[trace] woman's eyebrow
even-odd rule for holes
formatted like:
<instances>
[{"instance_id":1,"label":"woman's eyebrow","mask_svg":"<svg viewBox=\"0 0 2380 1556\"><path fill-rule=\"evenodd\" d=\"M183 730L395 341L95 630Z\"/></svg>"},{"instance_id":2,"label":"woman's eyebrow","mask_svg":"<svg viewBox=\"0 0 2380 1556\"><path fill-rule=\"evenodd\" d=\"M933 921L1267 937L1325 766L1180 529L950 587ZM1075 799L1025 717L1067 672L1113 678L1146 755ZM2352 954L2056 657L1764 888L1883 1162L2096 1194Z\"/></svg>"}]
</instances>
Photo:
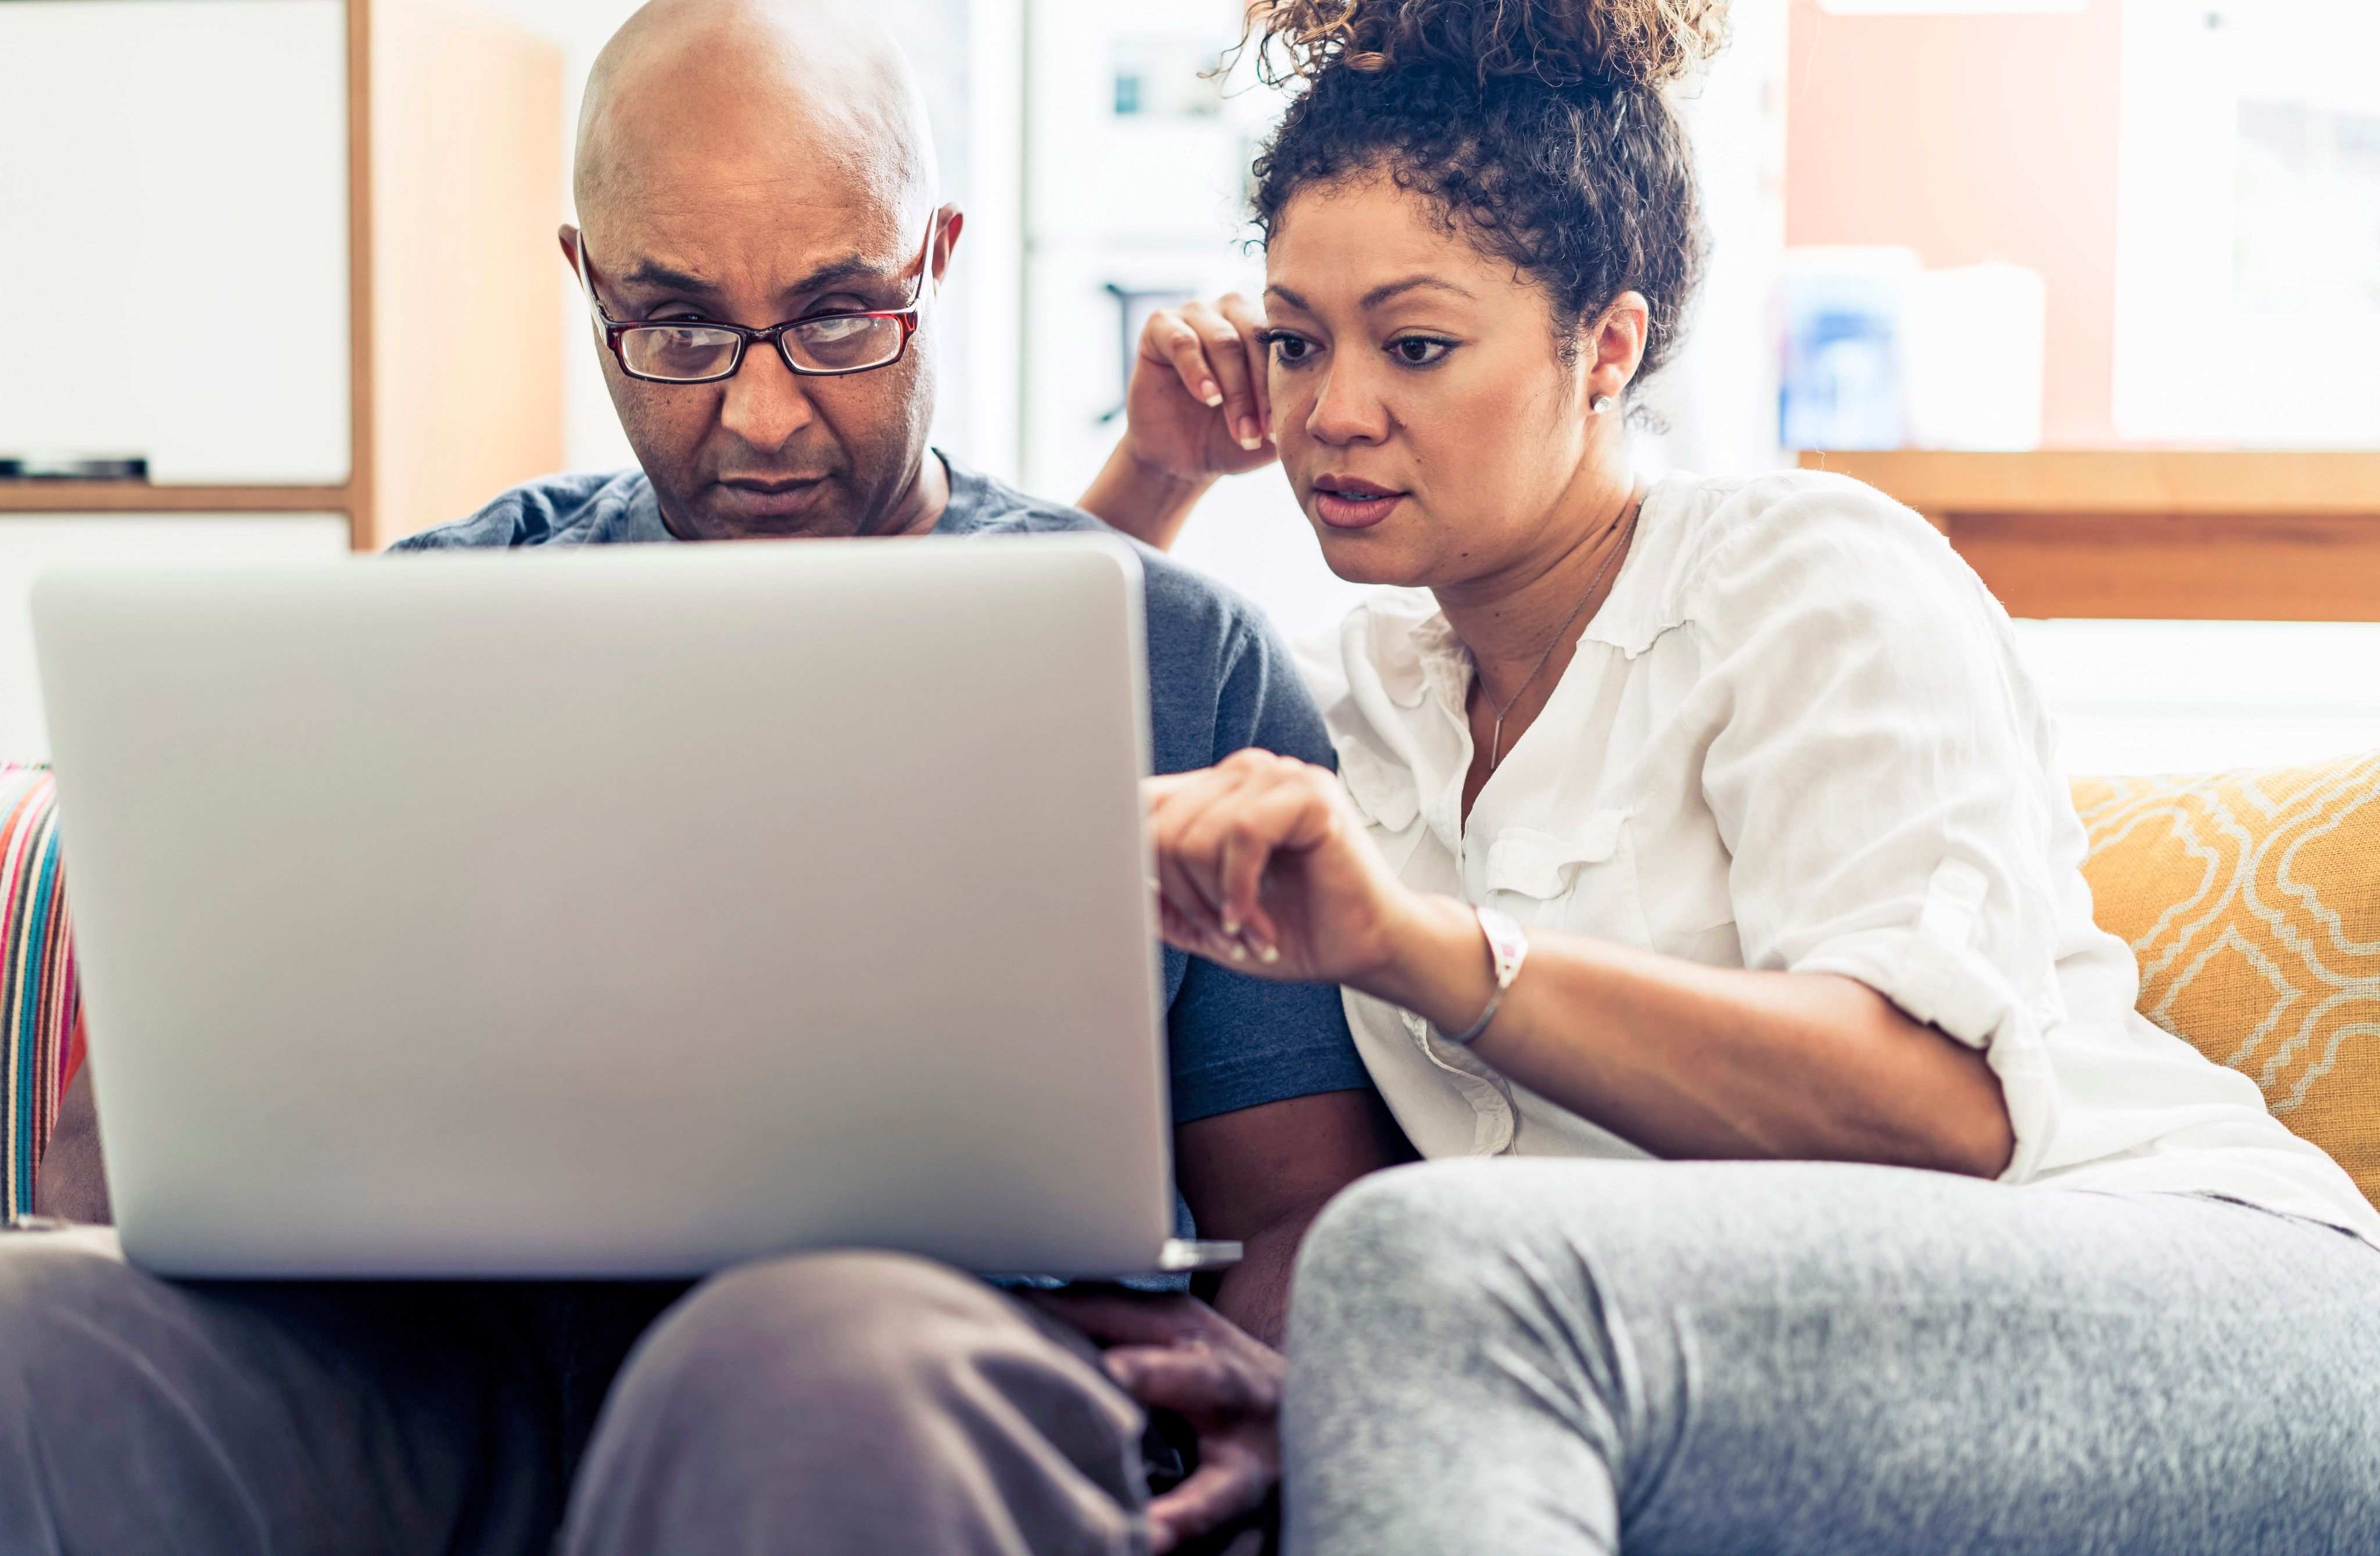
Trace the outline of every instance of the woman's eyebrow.
<instances>
[{"instance_id":1,"label":"woman's eyebrow","mask_svg":"<svg viewBox=\"0 0 2380 1556\"><path fill-rule=\"evenodd\" d=\"M1362 297L1359 306L1367 310L1377 308L1396 298L1411 291L1424 289L1443 291L1468 299L1475 300L1475 295L1459 285L1432 276L1419 274L1376 286Z\"/></svg>"},{"instance_id":2,"label":"woman's eyebrow","mask_svg":"<svg viewBox=\"0 0 2380 1556\"><path fill-rule=\"evenodd\" d=\"M1475 301L1475 294L1456 284L1432 276L1418 275L1386 283L1368 291L1359 300L1359 306L1369 311L1405 293L1418 289L1438 290ZM1277 284L1268 285L1265 294L1300 310L1312 311L1311 306L1291 289Z\"/></svg>"}]
</instances>

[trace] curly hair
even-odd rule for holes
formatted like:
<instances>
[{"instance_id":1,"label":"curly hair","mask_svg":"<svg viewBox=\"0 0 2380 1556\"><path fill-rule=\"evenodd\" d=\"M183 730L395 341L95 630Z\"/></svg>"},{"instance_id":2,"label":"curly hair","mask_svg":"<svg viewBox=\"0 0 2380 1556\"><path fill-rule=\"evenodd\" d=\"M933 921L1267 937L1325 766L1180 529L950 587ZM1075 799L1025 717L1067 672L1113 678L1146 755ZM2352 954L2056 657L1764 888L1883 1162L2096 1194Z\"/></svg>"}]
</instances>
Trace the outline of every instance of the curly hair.
<instances>
[{"instance_id":1,"label":"curly hair","mask_svg":"<svg viewBox=\"0 0 2380 1556\"><path fill-rule=\"evenodd\" d=\"M1576 329L1631 289L1645 297L1651 319L1639 381L1670 359L1709 248L1691 146L1669 91L1727 43L1729 0L1268 0L1250 11L1246 36L1264 80L1303 88L1254 164L1255 220L1269 241L1293 197L1308 188L1381 173L1432 201L1453 227L1537 282L1549 295L1567 356Z\"/></svg>"}]
</instances>

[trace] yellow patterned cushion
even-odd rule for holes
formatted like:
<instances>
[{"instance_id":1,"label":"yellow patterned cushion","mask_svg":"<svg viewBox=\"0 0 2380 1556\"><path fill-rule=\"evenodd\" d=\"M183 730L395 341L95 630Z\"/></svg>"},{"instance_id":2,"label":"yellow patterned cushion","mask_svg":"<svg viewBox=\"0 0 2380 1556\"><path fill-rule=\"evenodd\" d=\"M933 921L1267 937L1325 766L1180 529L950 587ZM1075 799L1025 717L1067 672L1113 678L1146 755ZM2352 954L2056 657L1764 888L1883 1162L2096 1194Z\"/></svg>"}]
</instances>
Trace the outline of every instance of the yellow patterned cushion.
<instances>
[{"instance_id":1,"label":"yellow patterned cushion","mask_svg":"<svg viewBox=\"0 0 2380 1556\"><path fill-rule=\"evenodd\" d=\"M2141 1012L2216 1060L2256 1079L2276 1116L2337 1159L2380 1206L2380 754L2300 767L2192 777L2076 780L2072 793L2092 843L2086 868L2099 924L2131 943L2142 968Z\"/></svg>"}]
</instances>

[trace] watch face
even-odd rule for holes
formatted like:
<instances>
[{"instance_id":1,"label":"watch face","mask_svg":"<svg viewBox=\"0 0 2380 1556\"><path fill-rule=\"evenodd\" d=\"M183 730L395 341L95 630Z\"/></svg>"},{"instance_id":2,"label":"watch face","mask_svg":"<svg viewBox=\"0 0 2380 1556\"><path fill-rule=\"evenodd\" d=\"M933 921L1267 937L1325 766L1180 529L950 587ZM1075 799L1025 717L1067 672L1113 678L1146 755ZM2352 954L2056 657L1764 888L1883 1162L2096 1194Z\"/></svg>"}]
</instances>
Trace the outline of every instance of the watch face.
<instances>
[{"instance_id":1,"label":"watch face","mask_svg":"<svg viewBox=\"0 0 2380 1556\"><path fill-rule=\"evenodd\" d=\"M1483 906L1478 909L1478 917L1489 946L1499 989L1508 988L1520 968L1528 948L1526 934L1519 923L1500 910Z\"/></svg>"}]
</instances>

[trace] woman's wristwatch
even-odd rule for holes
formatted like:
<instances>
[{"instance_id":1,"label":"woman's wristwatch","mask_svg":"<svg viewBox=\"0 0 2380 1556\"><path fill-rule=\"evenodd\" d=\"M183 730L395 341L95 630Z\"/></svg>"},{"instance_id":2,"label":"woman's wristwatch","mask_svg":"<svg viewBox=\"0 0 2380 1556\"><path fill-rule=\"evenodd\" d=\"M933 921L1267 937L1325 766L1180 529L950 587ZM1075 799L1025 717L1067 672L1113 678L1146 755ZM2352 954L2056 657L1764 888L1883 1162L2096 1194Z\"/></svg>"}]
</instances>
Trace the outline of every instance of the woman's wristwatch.
<instances>
[{"instance_id":1,"label":"woman's wristwatch","mask_svg":"<svg viewBox=\"0 0 2380 1556\"><path fill-rule=\"evenodd\" d=\"M1458 1034L1447 1034L1452 1042L1467 1045L1485 1031L1497 1015L1527 954L1529 943L1522 925L1497 908L1481 906L1475 909L1490 954L1495 987L1483 1012L1467 1029Z\"/></svg>"}]
</instances>

